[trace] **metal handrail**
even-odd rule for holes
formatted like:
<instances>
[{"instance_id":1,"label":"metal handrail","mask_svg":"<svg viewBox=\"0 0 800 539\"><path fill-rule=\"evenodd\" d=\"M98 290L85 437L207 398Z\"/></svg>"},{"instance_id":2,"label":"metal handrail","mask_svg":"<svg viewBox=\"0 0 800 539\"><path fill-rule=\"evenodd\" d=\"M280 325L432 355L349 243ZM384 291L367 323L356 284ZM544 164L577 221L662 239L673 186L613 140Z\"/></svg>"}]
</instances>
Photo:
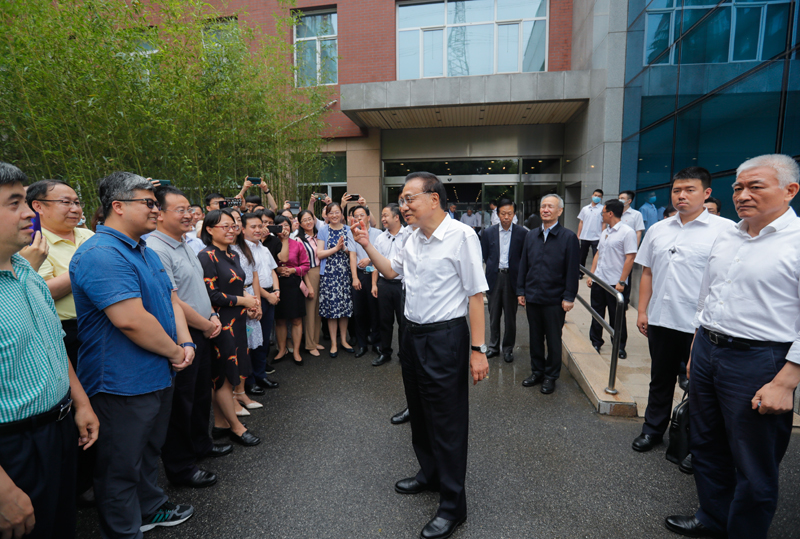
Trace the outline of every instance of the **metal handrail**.
<instances>
[{"instance_id":1,"label":"metal handrail","mask_svg":"<svg viewBox=\"0 0 800 539\"><path fill-rule=\"evenodd\" d=\"M625 302L623 294L607 283L597 277L583 266L580 264L580 271L592 279L594 285L598 285L613 296L614 296L617 302L617 308L613 328L607 323L605 319L598 314L585 299L578 295L575 296L583 306L588 310L591 315L612 337L612 349L608 387L604 390L610 394L615 395L619 392L615 388L616 375L620 343L622 331L620 331L624 314Z\"/></svg>"}]
</instances>

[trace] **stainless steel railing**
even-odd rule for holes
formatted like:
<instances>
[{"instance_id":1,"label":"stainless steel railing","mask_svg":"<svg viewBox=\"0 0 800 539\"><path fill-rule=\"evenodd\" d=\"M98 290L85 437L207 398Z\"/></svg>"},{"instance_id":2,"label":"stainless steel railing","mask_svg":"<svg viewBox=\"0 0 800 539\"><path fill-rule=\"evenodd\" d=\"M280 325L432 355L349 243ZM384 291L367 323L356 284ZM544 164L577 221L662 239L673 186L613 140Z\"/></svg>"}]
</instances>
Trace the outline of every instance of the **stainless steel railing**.
<instances>
[{"instance_id":1,"label":"stainless steel railing","mask_svg":"<svg viewBox=\"0 0 800 539\"><path fill-rule=\"evenodd\" d=\"M608 324L605 319L598 314L585 299L578 294L576 298L589 312L594 319L609 333L612 338L612 348L608 387L604 390L608 393L614 395L618 393L615 387L617 366L621 335L620 329L622 325L625 306L625 302L623 294L607 283L597 277L583 266L581 264L580 271L587 276L592 279L592 286L598 285L615 298L617 303L616 315L613 328Z\"/></svg>"}]
</instances>

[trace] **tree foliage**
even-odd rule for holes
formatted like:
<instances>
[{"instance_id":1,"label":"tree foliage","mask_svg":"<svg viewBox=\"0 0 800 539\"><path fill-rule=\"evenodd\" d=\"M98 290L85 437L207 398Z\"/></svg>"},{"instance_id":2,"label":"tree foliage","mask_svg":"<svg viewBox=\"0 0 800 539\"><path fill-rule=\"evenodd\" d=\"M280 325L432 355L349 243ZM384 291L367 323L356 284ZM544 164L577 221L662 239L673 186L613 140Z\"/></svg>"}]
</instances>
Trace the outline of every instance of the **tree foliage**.
<instances>
[{"instance_id":1,"label":"tree foliage","mask_svg":"<svg viewBox=\"0 0 800 539\"><path fill-rule=\"evenodd\" d=\"M55 1L51 0L0 0L0 159L16 164L34 179L53 178L67 180L87 200L95 195L97 180L114 170L127 170L158 179L168 179L185 190L193 201L210 191L237 192L244 176L264 176L279 197L292 198L297 182L314 182L325 163L320 151L326 106L331 99L327 87L295 88L290 32L296 22L285 8L274 14L274 28L267 30L244 22L243 14L223 13L200 0L163 0L145 5L138 1L110 0Z\"/></svg>"}]
</instances>

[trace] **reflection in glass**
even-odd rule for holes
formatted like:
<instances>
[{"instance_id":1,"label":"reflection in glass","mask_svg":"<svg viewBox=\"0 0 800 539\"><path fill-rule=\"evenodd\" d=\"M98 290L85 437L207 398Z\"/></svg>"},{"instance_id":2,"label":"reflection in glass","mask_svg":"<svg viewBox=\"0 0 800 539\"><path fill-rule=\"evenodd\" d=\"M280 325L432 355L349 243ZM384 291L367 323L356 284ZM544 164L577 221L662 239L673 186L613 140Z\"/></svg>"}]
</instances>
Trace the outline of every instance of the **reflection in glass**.
<instances>
[{"instance_id":1,"label":"reflection in glass","mask_svg":"<svg viewBox=\"0 0 800 539\"><path fill-rule=\"evenodd\" d=\"M671 169L674 120L669 120L641 133L639 140L639 157L637 175L637 188L644 188L669 182L671 177Z\"/></svg>"},{"instance_id":2,"label":"reflection in glass","mask_svg":"<svg viewBox=\"0 0 800 539\"><path fill-rule=\"evenodd\" d=\"M800 129L796 126L800 126L800 60L794 59L790 61L789 80L784 127L783 142L781 151L785 154L790 155L800 155ZM800 197L795 197L799 202Z\"/></svg>"},{"instance_id":3,"label":"reflection in glass","mask_svg":"<svg viewBox=\"0 0 800 539\"><path fill-rule=\"evenodd\" d=\"M540 159L536 158L531 159L523 159L522 164L522 174L561 174L561 158L544 158Z\"/></svg>"},{"instance_id":4,"label":"reflection in glass","mask_svg":"<svg viewBox=\"0 0 800 539\"><path fill-rule=\"evenodd\" d=\"M443 75L443 30L439 29L440 30L423 31L423 55L424 77L434 77Z\"/></svg>"},{"instance_id":5,"label":"reflection in glass","mask_svg":"<svg viewBox=\"0 0 800 539\"><path fill-rule=\"evenodd\" d=\"M514 20L526 18L545 17L546 15L547 2L544 0L497 0L497 20Z\"/></svg>"},{"instance_id":6,"label":"reflection in glass","mask_svg":"<svg viewBox=\"0 0 800 539\"><path fill-rule=\"evenodd\" d=\"M523 61L522 72L537 72L545 70L546 32L546 20L525 22L523 29Z\"/></svg>"},{"instance_id":7,"label":"reflection in glass","mask_svg":"<svg viewBox=\"0 0 800 539\"><path fill-rule=\"evenodd\" d=\"M681 43L681 63L719 63L728 61L731 24L731 10L728 6L715 11L685 35ZM683 10L683 28L684 32L698 21L709 10Z\"/></svg>"},{"instance_id":8,"label":"reflection in glass","mask_svg":"<svg viewBox=\"0 0 800 539\"><path fill-rule=\"evenodd\" d=\"M498 58L498 72L515 72L519 70L518 60L519 54L519 24L506 24L498 26L498 50L497 54Z\"/></svg>"},{"instance_id":9,"label":"reflection in glass","mask_svg":"<svg viewBox=\"0 0 800 539\"><path fill-rule=\"evenodd\" d=\"M670 41L670 27L671 13L656 13L647 15L647 26L645 50L647 64L653 63L661 53L669 47ZM656 63L660 64L665 63L669 63L669 55L667 54L658 59Z\"/></svg>"},{"instance_id":10,"label":"reflection in glass","mask_svg":"<svg viewBox=\"0 0 800 539\"><path fill-rule=\"evenodd\" d=\"M310 40L308 41L301 41L297 43L297 55L298 71L297 75L298 81L298 86L303 87L316 85L317 81L317 67L316 40Z\"/></svg>"},{"instance_id":11,"label":"reflection in glass","mask_svg":"<svg viewBox=\"0 0 800 539\"><path fill-rule=\"evenodd\" d=\"M398 6L398 29L423 27L432 26L441 26L444 22L444 3L440 1L438 2L415 4L402 4Z\"/></svg>"},{"instance_id":12,"label":"reflection in glass","mask_svg":"<svg viewBox=\"0 0 800 539\"><path fill-rule=\"evenodd\" d=\"M398 79L415 79L420 77L419 29L418 30L402 31L398 33Z\"/></svg>"},{"instance_id":13,"label":"reflection in glass","mask_svg":"<svg viewBox=\"0 0 800 539\"><path fill-rule=\"evenodd\" d=\"M447 3L448 17L448 24L474 23L494 21L494 0L452 0Z\"/></svg>"},{"instance_id":14,"label":"reflection in glass","mask_svg":"<svg viewBox=\"0 0 800 539\"><path fill-rule=\"evenodd\" d=\"M337 13L326 13L315 15L306 15L302 16L297 27L297 39L325 36L337 34Z\"/></svg>"},{"instance_id":15,"label":"reflection in glass","mask_svg":"<svg viewBox=\"0 0 800 539\"><path fill-rule=\"evenodd\" d=\"M493 52L494 24L486 25L448 27L448 76L484 75L493 73Z\"/></svg>"},{"instance_id":16,"label":"reflection in glass","mask_svg":"<svg viewBox=\"0 0 800 539\"><path fill-rule=\"evenodd\" d=\"M765 35L763 40L762 59L766 60L785 51L787 32L789 28L789 21L790 3L772 5L770 4L766 5L767 12L765 26Z\"/></svg>"},{"instance_id":17,"label":"reflection in glass","mask_svg":"<svg viewBox=\"0 0 800 539\"><path fill-rule=\"evenodd\" d=\"M426 171L439 176L468 175L478 175L517 174L519 162L515 159L496 159L492 160L454 161L419 161L385 162L384 167L384 177L403 177L412 172Z\"/></svg>"},{"instance_id":18,"label":"reflection in glass","mask_svg":"<svg viewBox=\"0 0 800 539\"><path fill-rule=\"evenodd\" d=\"M749 7L745 8L737 8L736 13L736 23L734 36L733 61L752 60L757 59L758 47L758 41L761 19L762 7L752 8Z\"/></svg>"},{"instance_id":19,"label":"reflection in glass","mask_svg":"<svg viewBox=\"0 0 800 539\"><path fill-rule=\"evenodd\" d=\"M320 60L321 64L320 81L321 84L333 84L337 83L338 73L337 63L338 65L337 43L336 39L320 40Z\"/></svg>"}]
</instances>

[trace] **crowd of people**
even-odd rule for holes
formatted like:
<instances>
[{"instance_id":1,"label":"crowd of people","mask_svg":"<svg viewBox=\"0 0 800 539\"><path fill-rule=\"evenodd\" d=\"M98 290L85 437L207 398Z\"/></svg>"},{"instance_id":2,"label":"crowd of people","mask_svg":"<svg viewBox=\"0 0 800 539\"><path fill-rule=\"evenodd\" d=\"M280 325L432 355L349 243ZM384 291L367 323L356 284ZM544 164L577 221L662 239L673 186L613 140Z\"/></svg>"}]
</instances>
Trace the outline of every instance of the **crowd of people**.
<instances>
[{"instance_id":1,"label":"crowd of people","mask_svg":"<svg viewBox=\"0 0 800 539\"><path fill-rule=\"evenodd\" d=\"M420 534L425 539L448 538L467 517L465 483L468 439L468 377L477 383L488 377L490 357L514 362L517 308L525 308L529 331L531 373L521 384L552 395L561 372L561 331L578 293L581 268L591 250L591 307L614 322L617 298L592 280L601 280L629 300L634 263L644 268L639 285L637 329L649 340L652 367L648 404L641 434L633 442L633 450L647 452L664 440L676 382L684 369L689 380L691 458L701 507L695 515L667 517L666 527L685 536L765 537L777 504L778 468L790 438L794 389L800 381L800 272L800 222L789 204L800 187L800 167L788 156L768 155L748 160L739 167L733 189L739 224L718 216L722 202L711 197L711 175L701 167L689 167L673 176L669 206L658 220L653 195L643 213L631 208L635 193L627 191L604 203L599 188L579 214L578 234L561 224L565 201L552 193L540 199L537 227L516 225L516 204L507 198L492 204L489 227L469 211L456 221L443 184L429 172L410 173L397 203L386 204L376 216L363 198L322 199L324 210L316 217L316 195L302 211L286 203L280 211L264 181L248 177L236 198L210 193L202 206L192 203L180 189L127 172L114 172L98 183L100 205L86 228L83 202L65 181L41 180L29 185L23 171L0 162L0 348L0 531L4 537L74 537L76 502L96 504L103 538L138 537L155 527L178 525L193 516L193 506L172 502L158 483L159 458L171 484L196 488L213 486L219 478L197 464L205 457L219 458L262 441L241 419L264 407L256 398L277 387L275 364L287 359L301 368L309 356L378 353L371 363L375 368L392 361L395 324L407 406L391 423L409 422L420 471L394 485L398 493L440 492L439 508ZM593 320L589 338L598 352L604 344L602 325ZM623 323L618 357L625 359L627 336ZM488 303L489 339L485 341L484 294ZM256 186L263 194L247 195Z\"/></svg>"}]
</instances>

